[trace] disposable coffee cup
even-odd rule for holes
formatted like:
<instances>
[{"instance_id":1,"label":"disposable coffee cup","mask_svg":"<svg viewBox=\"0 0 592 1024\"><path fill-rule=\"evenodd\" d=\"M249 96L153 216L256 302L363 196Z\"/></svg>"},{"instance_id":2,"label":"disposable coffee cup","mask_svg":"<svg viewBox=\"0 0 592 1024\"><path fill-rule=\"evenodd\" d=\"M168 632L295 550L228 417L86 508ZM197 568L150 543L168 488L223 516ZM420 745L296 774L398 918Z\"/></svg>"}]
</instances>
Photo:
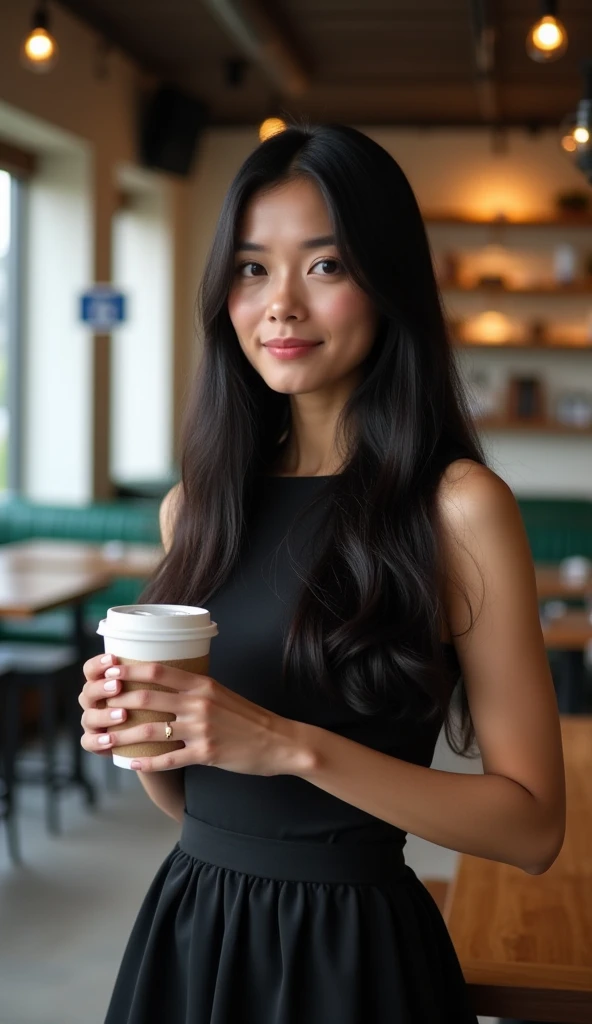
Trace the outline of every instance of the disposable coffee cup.
<instances>
[{"instance_id":1,"label":"disposable coffee cup","mask_svg":"<svg viewBox=\"0 0 592 1024\"><path fill-rule=\"evenodd\" d=\"M109 608L105 619L101 620L97 632L104 637L105 652L116 656L121 664L151 663L155 662L197 674L207 675L209 668L210 639L219 632L206 609L192 606L159 604L138 604ZM112 756L114 765L130 769L133 758L159 755L183 748L185 742L172 740L160 742L150 741L119 746ZM128 709L125 722L110 726L110 732L148 722L175 722L175 714L144 709ZM121 680L121 693L136 690L153 690L176 694L176 689L153 683ZM97 703L97 707L106 708L106 700Z\"/></svg>"}]
</instances>

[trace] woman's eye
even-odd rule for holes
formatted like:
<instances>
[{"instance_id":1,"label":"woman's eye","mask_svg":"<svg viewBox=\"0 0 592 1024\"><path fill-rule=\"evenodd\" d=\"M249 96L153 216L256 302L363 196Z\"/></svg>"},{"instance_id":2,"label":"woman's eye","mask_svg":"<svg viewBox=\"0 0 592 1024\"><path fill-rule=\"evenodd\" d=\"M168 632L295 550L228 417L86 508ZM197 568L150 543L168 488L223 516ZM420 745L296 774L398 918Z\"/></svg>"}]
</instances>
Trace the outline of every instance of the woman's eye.
<instances>
[{"instance_id":1,"label":"woman's eye","mask_svg":"<svg viewBox=\"0 0 592 1024\"><path fill-rule=\"evenodd\" d=\"M316 268L322 267L326 270L319 276L335 276L343 271L343 267L339 260L332 258L326 258L315 263L311 269L316 272ZM236 272L243 277L252 277L263 276L259 271L266 273L265 269L262 264L252 261L248 261L237 266ZM246 273L247 268L250 268L252 272ZM326 267L330 267L327 273Z\"/></svg>"},{"instance_id":2,"label":"woman's eye","mask_svg":"<svg viewBox=\"0 0 592 1024\"><path fill-rule=\"evenodd\" d=\"M248 267L258 267L264 269L261 264L254 262L250 261L239 265L237 268L237 272L242 276L248 277L251 276L260 276L256 274L244 274L243 271Z\"/></svg>"},{"instance_id":3,"label":"woman's eye","mask_svg":"<svg viewBox=\"0 0 592 1024\"><path fill-rule=\"evenodd\" d=\"M320 276L335 276L343 270L342 264L337 259L333 258L327 258L316 263L312 269L314 270L318 267L322 266L325 267L328 265L332 265L337 269L331 271L327 274L323 274Z\"/></svg>"}]
</instances>

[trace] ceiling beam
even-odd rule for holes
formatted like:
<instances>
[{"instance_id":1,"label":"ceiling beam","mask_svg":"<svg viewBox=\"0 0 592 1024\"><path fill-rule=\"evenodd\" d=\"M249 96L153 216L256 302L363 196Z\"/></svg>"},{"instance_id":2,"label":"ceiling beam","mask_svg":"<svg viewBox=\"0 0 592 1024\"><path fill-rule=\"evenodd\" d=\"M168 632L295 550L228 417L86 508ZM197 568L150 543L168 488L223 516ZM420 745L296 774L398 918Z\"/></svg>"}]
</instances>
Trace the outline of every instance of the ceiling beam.
<instances>
[{"instance_id":1,"label":"ceiling beam","mask_svg":"<svg viewBox=\"0 0 592 1024\"><path fill-rule=\"evenodd\" d=\"M247 57L251 59L282 93L294 97L304 95L310 87L309 75L285 35L257 0L202 0L204 5Z\"/></svg>"},{"instance_id":2,"label":"ceiling beam","mask_svg":"<svg viewBox=\"0 0 592 1024\"><path fill-rule=\"evenodd\" d=\"M498 123L501 119L498 89L495 80L495 44L497 32L493 18L491 0L469 0L471 24L473 39L473 50L476 74L476 86L480 112L484 122L491 124Z\"/></svg>"},{"instance_id":3,"label":"ceiling beam","mask_svg":"<svg viewBox=\"0 0 592 1024\"><path fill-rule=\"evenodd\" d=\"M483 119L452 115L437 117L421 114L411 117L394 113L390 110L354 109L349 105L332 109L331 119L351 123L394 128L426 130L426 131L443 129L466 130L484 129ZM532 115L506 117L503 122L488 126L501 132L506 129L515 129L530 133L552 128L556 131L558 118ZM212 114L209 123L209 127L258 126L261 119L247 112L240 115L223 113ZM294 109L294 114L327 120L326 106L307 105L306 109Z\"/></svg>"}]
</instances>

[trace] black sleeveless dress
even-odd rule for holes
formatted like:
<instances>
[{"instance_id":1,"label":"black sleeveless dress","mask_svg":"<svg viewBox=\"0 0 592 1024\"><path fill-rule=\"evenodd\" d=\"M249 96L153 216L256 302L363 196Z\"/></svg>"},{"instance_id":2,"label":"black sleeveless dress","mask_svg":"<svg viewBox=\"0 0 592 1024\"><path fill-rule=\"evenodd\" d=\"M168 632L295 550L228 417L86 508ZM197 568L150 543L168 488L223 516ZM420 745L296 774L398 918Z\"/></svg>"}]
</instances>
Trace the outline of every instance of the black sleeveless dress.
<instances>
[{"instance_id":1,"label":"black sleeveless dress","mask_svg":"<svg viewBox=\"0 0 592 1024\"><path fill-rule=\"evenodd\" d=\"M185 813L181 837L156 874L141 907L127 945L104 1024L477 1024L454 947L435 901L403 858L406 833L293 775L261 777L196 764L185 769ZM322 490L329 502L335 477L262 477L245 550L231 577L207 603L220 632L211 646L210 674L224 685L280 715L319 726L386 753L426 767L430 766L441 723L396 729L384 716L359 716L343 702L288 694L278 685L283 635L294 609L300 581L290 562L285 536L297 512ZM308 510L289 538L289 551L304 562L307 539L314 535L315 514ZM452 671L459 676L454 647L446 645Z\"/></svg>"}]
</instances>

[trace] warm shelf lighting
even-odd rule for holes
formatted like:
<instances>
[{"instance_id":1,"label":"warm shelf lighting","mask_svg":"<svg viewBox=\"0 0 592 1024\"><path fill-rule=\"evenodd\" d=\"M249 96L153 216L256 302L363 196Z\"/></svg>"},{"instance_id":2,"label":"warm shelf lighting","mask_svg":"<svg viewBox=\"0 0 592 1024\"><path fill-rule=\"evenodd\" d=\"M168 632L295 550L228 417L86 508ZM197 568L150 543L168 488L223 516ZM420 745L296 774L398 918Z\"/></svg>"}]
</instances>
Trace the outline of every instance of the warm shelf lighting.
<instances>
[{"instance_id":1,"label":"warm shelf lighting","mask_svg":"<svg viewBox=\"0 0 592 1024\"><path fill-rule=\"evenodd\" d=\"M56 40L49 32L49 18L45 4L40 4L33 13L31 29L21 48L21 62L27 69L36 73L45 73L51 70L57 62L59 49Z\"/></svg>"},{"instance_id":2,"label":"warm shelf lighting","mask_svg":"<svg viewBox=\"0 0 592 1024\"><path fill-rule=\"evenodd\" d=\"M486 345L491 344L498 345L508 343L512 340L512 323L507 316L497 311L489 310L472 318L467 325L469 335L475 342Z\"/></svg>"},{"instance_id":3,"label":"warm shelf lighting","mask_svg":"<svg viewBox=\"0 0 592 1024\"><path fill-rule=\"evenodd\" d=\"M274 117L264 119L259 128L259 138L261 142L265 141L272 136L280 133L286 129L287 125L282 119Z\"/></svg>"},{"instance_id":4,"label":"warm shelf lighting","mask_svg":"<svg viewBox=\"0 0 592 1024\"><path fill-rule=\"evenodd\" d=\"M529 57L535 61L543 63L548 63L560 59L567 50L568 40L566 29L556 16L557 3L553 0L544 0L541 4L541 17L531 28L526 40L526 47Z\"/></svg>"}]
</instances>

